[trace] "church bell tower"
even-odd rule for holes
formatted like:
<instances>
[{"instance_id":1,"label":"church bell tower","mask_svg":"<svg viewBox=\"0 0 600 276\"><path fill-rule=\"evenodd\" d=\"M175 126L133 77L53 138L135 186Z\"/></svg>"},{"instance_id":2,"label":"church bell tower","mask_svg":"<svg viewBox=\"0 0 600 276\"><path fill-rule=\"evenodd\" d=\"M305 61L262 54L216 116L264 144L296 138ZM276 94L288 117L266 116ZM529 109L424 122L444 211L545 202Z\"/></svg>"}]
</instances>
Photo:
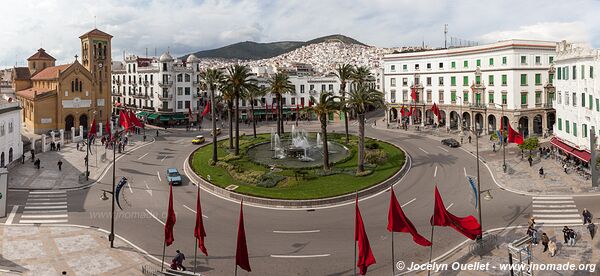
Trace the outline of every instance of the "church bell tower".
<instances>
[{"instance_id":1,"label":"church bell tower","mask_svg":"<svg viewBox=\"0 0 600 276\"><path fill-rule=\"evenodd\" d=\"M81 41L81 64L93 75L94 86L92 107L96 109L96 121L105 123L107 116L112 113L112 105L110 89L111 89L111 67L112 62L111 49L111 42L112 36L97 29L93 29L80 37Z\"/></svg>"}]
</instances>

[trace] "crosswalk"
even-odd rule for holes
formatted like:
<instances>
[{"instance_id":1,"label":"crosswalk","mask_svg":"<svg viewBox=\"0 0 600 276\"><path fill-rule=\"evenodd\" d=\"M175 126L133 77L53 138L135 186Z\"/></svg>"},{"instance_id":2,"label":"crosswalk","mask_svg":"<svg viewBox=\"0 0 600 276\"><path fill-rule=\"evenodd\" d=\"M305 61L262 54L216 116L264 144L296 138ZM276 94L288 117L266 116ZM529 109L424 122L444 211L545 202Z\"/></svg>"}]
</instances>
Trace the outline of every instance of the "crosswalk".
<instances>
[{"instance_id":1,"label":"crosswalk","mask_svg":"<svg viewBox=\"0 0 600 276\"><path fill-rule=\"evenodd\" d=\"M582 218L572 197L568 196L543 196L541 197L533 197L532 208L533 217L534 217L537 224L561 226L571 224L582 224Z\"/></svg>"},{"instance_id":2,"label":"crosswalk","mask_svg":"<svg viewBox=\"0 0 600 276\"><path fill-rule=\"evenodd\" d=\"M22 214L19 223L24 224L32 224L37 223L41 224L60 223L68 223L67 200L67 191L30 191Z\"/></svg>"}]
</instances>

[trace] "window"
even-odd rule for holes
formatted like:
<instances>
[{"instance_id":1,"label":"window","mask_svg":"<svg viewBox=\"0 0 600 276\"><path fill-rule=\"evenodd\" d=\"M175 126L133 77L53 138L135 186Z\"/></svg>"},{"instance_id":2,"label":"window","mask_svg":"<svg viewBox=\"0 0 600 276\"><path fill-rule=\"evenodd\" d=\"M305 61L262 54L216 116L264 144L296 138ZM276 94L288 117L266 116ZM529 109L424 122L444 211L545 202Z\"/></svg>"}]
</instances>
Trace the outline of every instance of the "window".
<instances>
[{"instance_id":1,"label":"window","mask_svg":"<svg viewBox=\"0 0 600 276\"><path fill-rule=\"evenodd\" d=\"M562 72L561 68L558 68L557 71L558 74L557 77L558 80L561 80L562 76L561 72L562 74Z\"/></svg>"},{"instance_id":2,"label":"window","mask_svg":"<svg viewBox=\"0 0 600 276\"><path fill-rule=\"evenodd\" d=\"M420 69L420 65L419 64L415 64L414 68L416 69L414 70L419 70Z\"/></svg>"},{"instance_id":3,"label":"window","mask_svg":"<svg viewBox=\"0 0 600 276\"><path fill-rule=\"evenodd\" d=\"M8 124L8 132L11 133L13 132L13 127L14 129L13 124L13 123L11 120Z\"/></svg>"},{"instance_id":4,"label":"window","mask_svg":"<svg viewBox=\"0 0 600 276\"><path fill-rule=\"evenodd\" d=\"M588 102L588 106L590 110L593 110L593 96L591 95L588 96L589 101Z\"/></svg>"},{"instance_id":5,"label":"window","mask_svg":"<svg viewBox=\"0 0 600 276\"><path fill-rule=\"evenodd\" d=\"M577 77L576 66L572 66L572 70L573 74L572 78L574 81Z\"/></svg>"},{"instance_id":6,"label":"window","mask_svg":"<svg viewBox=\"0 0 600 276\"><path fill-rule=\"evenodd\" d=\"M466 68L468 68L468 62L466 59L463 63L463 67Z\"/></svg>"},{"instance_id":7,"label":"window","mask_svg":"<svg viewBox=\"0 0 600 276\"><path fill-rule=\"evenodd\" d=\"M566 133L570 133L570 124L569 120L565 120L565 129Z\"/></svg>"},{"instance_id":8,"label":"window","mask_svg":"<svg viewBox=\"0 0 600 276\"><path fill-rule=\"evenodd\" d=\"M456 68L456 63L457 62L453 61L451 63L451 68L454 69Z\"/></svg>"},{"instance_id":9,"label":"window","mask_svg":"<svg viewBox=\"0 0 600 276\"><path fill-rule=\"evenodd\" d=\"M576 93L574 92L572 95L572 102L574 107L578 106L577 105Z\"/></svg>"},{"instance_id":10,"label":"window","mask_svg":"<svg viewBox=\"0 0 600 276\"><path fill-rule=\"evenodd\" d=\"M568 92L565 92L565 96L564 94L565 100L565 105L569 106L567 105L569 105L569 100L570 98Z\"/></svg>"},{"instance_id":11,"label":"window","mask_svg":"<svg viewBox=\"0 0 600 276\"><path fill-rule=\"evenodd\" d=\"M403 78L402 81L403 82L403 86L408 86L408 78Z\"/></svg>"},{"instance_id":12,"label":"window","mask_svg":"<svg viewBox=\"0 0 600 276\"><path fill-rule=\"evenodd\" d=\"M494 92L489 92L488 95L488 102L492 104L494 103Z\"/></svg>"},{"instance_id":13,"label":"window","mask_svg":"<svg viewBox=\"0 0 600 276\"><path fill-rule=\"evenodd\" d=\"M456 91L451 91L451 102L454 103L456 102Z\"/></svg>"},{"instance_id":14,"label":"window","mask_svg":"<svg viewBox=\"0 0 600 276\"><path fill-rule=\"evenodd\" d=\"M463 86L468 86L469 84L468 76L463 76Z\"/></svg>"},{"instance_id":15,"label":"window","mask_svg":"<svg viewBox=\"0 0 600 276\"><path fill-rule=\"evenodd\" d=\"M442 90L441 89L438 93L439 103L444 103L444 91Z\"/></svg>"},{"instance_id":16,"label":"window","mask_svg":"<svg viewBox=\"0 0 600 276\"><path fill-rule=\"evenodd\" d=\"M428 70L431 69L431 63L427 63L426 67Z\"/></svg>"},{"instance_id":17,"label":"window","mask_svg":"<svg viewBox=\"0 0 600 276\"><path fill-rule=\"evenodd\" d=\"M402 93L403 98L403 102L406 102L408 98L407 96L408 92L407 90L403 90L403 95Z\"/></svg>"},{"instance_id":18,"label":"window","mask_svg":"<svg viewBox=\"0 0 600 276\"><path fill-rule=\"evenodd\" d=\"M600 111L600 99L596 98L595 100L596 106L596 110L597 112Z\"/></svg>"},{"instance_id":19,"label":"window","mask_svg":"<svg viewBox=\"0 0 600 276\"><path fill-rule=\"evenodd\" d=\"M502 81L501 85L503 86L507 86L507 75L501 75L501 81Z\"/></svg>"},{"instance_id":20,"label":"window","mask_svg":"<svg viewBox=\"0 0 600 276\"><path fill-rule=\"evenodd\" d=\"M334 89L334 85L333 84L329 84L328 89L329 87L329 91L333 91Z\"/></svg>"},{"instance_id":21,"label":"window","mask_svg":"<svg viewBox=\"0 0 600 276\"><path fill-rule=\"evenodd\" d=\"M301 84L300 87L300 93L305 93L305 85Z\"/></svg>"},{"instance_id":22,"label":"window","mask_svg":"<svg viewBox=\"0 0 600 276\"><path fill-rule=\"evenodd\" d=\"M444 77L439 77L438 80L438 84L439 86L443 86L444 84Z\"/></svg>"},{"instance_id":23,"label":"window","mask_svg":"<svg viewBox=\"0 0 600 276\"><path fill-rule=\"evenodd\" d=\"M469 99L468 95L468 91L466 90L464 91L463 92L463 103L468 103L468 97Z\"/></svg>"},{"instance_id":24,"label":"window","mask_svg":"<svg viewBox=\"0 0 600 276\"><path fill-rule=\"evenodd\" d=\"M493 75L489 75L488 78L488 85L493 86L494 84L494 77Z\"/></svg>"},{"instance_id":25,"label":"window","mask_svg":"<svg viewBox=\"0 0 600 276\"><path fill-rule=\"evenodd\" d=\"M581 71L580 76L581 74L581 79L584 79L585 77L585 69L584 65L581 65Z\"/></svg>"},{"instance_id":26,"label":"window","mask_svg":"<svg viewBox=\"0 0 600 276\"><path fill-rule=\"evenodd\" d=\"M177 95L179 96L183 95L183 87L178 87L177 90Z\"/></svg>"},{"instance_id":27,"label":"window","mask_svg":"<svg viewBox=\"0 0 600 276\"><path fill-rule=\"evenodd\" d=\"M185 108L187 109L191 108L191 104L190 101L185 101Z\"/></svg>"},{"instance_id":28,"label":"window","mask_svg":"<svg viewBox=\"0 0 600 276\"><path fill-rule=\"evenodd\" d=\"M526 65L527 64L527 60L526 56L521 56L520 59L521 62L519 62L523 65Z\"/></svg>"},{"instance_id":29,"label":"window","mask_svg":"<svg viewBox=\"0 0 600 276\"><path fill-rule=\"evenodd\" d=\"M477 75L475 79L476 83L477 84L481 84L481 76Z\"/></svg>"},{"instance_id":30,"label":"window","mask_svg":"<svg viewBox=\"0 0 600 276\"><path fill-rule=\"evenodd\" d=\"M541 91L535 91L535 104L537 105L541 105Z\"/></svg>"},{"instance_id":31,"label":"window","mask_svg":"<svg viewBox=\"0 0 600 276\"><path fill-rule=\"evenodd\" d=\"M432 78L431 77L427 77L426 80L426 84L427 86L431 86L432 84Z\"/></svg>"},{"instance_id":32,"label":"window","mask_svg":"<svg viewBox=\"0 0 600 276\"><path fill-rule=\"evenodd\" d=\"M443 69L443 64L445 63L441 62L440 62L438 66L440 68L438 69Z\"/></svg>"},{"instance_id":33,"label":"window","mask_svg":"<svg viewBox=\"0 0 600 276\"><path fill-rule=\"evenodd\" d=\"M535 56L535 63L536 65L540 65L541 63L541 57L539 56Z\"/></svg>"},{"instance_id":34,"label":"window","mask_svg":"<svg viewBox=\"0 0 600 276\"><path fill-rule=\"evenodd\" d=\"M595 78L593 76L593 71L594 67L592 66L590 66L589 74L589 78L591 79Z\"/></svg>"},{"instance_id":35,"label":"window","mask_svg":"<svg viewBox=\"0 0 600 276\"><path fill-rule=\"evenodd\" d=\"M321 91L326 91L326 86L327 85L323 84L321 86Z\"/></svg>"},{"instance_id":36,"label":"window","mask_svg":"<svg viewBox=\"0 0 600 276\"><path fill-rule=\"evenodd\" d=\"M549 76L549 83L552 84L553 84L554 76L554 74L550 73Z\"/></svg>"},{"instance_id":37,"label":"window","mask_svg":"<svg viewBox=\"0 0 600 276\"><path fill-rule=\"evenodd\" d=\"M476 66L480 67L481 65L481 61L482 60L478 59L476 61Z\"/></svg>"},{"instance_id":38,"label":"window","mask_svg":"<svg viewBox=\"0 0 600 276\"><path fill-rule=\"evenodd\" d=\"M456 86L456 77L455 76L451 76L451 86Z\"/></svg>"},{"instance_id":39,"label":"window","mask_svg":"<svg viewBox=\"0 0 600 276\"><path fill-rule=\"evenodd\" d=\"M576 122L573 122L573 136L577 137L577 126Z\"/></svg>"},{"instance_id":40,"label":"window","mask_svg":"<svg viewBox=\"0 0 600 276\"><path fill-rule=\"evenodd\" d=\"M292 97L291 100L291 105L295 105L296 104L295 101L295 97Z\"/></svg>"},{"instance_id":41,"label":"window","mask_svg":"<svg viewBox=\"0 0 600 276\"><path fill-rule=\"evenodd\" d=\"M500 104L504 105L507 105L507 92L502 92L502 103Z\"/></svg>"},{"instance_id":42,"label":"window","mask_svg":"<svg viewBox=\"0 0 600 276\"><path fill-rule=\"evenodd\" d=\"M502 64L505 65L507 64L507 57L502 57Z\"/></svg>"},{"instance_id":43,"label":"window","mask_svg":"<svg viewBox=\"0 0 600 276\"><path fill-rule=\"evenodd\" d=\"M310 85L309 86L309 91L314 91L314 85L312 84Z\"/></svg>"},{"instance_id":44,"label":"window","mask_svg":"<svg viewBox=\"0 0 600 276\"><path fill-rule=\"evenodd\" d=\"M558 118L558 130L562 130L562 119L560 118Z\"/></svg>"},{"instance_id":45,"label":"window","mask_svg":"<svg viewBox=\"0 0 600 276\"><path fill-rule=\"evenodd\" d=\"M177 107L178 109L182 109L183 107L183 101L177 101Z\"/></svg>"},{"instance_id":46,"label":"window","mask_svg":"<svg viewBox=\"0 0 600 276\"><path fill-rule=\"evenodd\" d=\"M190 95L190 87L185 87L185 95Z\"/></svg>"},{"instance_id":47,"label":"window","mask_svg":"<svg viewBox=\"0 0 600 276\"><path fill-rule=\"evenodd\" d=\"M553 63L554 57L553 56L549 56L549 63Z\"/></svg>"},{"instance_id":48,"label":"window","mask_svg":"<svg viewBox=\"0 0 600 276\"><path fill-rule=\"evenodd\" d=\"M177 77L177 82L183 82L183 75L182 74L178 74Z\"/></svg>"},{"instance_id":49,"label":"window","mask_svg":"<svg viewBox=\"0 0 600 276\"><path fill-rule=\"evenodd\" d=\"M395 71L396 70L395 65L391 65L390 69L391 71Z\"/></svg>"},{"instance_id":50,"label":"window","mask_svg":"<svg viewBox=\"0 0 600 276\"><path fill-rule=\"evenodd\" d=\"M406 71L407 69L407 64L404 64L403 66L403 70Z\"/></svg>"},{"instance_id":51,"label":"window","mask_svg":"<svg viewBox=\"0 0 600 276\"><path fill-rule=\"evenodd\" d=\"M526 106L527 104L527 94L529 93L525 92L522 92L521 95L521 104L522 106Z\"/></svg>"},{"instance_id":52,"label":"window","mask_svg":"<svg viewBox=\"0 0 600 276\"><path fill-rule=\"evenodd\" d=\"M586 98L584 93L581 93L581 107L585 107L585 100Z\"/></svg>"},{"instance_id":53,"label":"window","mask_svg":"<svg viewBox=\"0 0 600 276\"><path fill-rule=\"evenodd\" d=\"M535 84L537 85L541 85L542 83L541 78L541 74L537 73L539 74L535 74Z\"/></svg>"},{"instance_id":54,"label":"window","mask_svg":"<svg viewBox=\"0 0 600 276\"><path fill-rule=\"evenodd\" d=\"M396 100L396 90L391 90L390 95L391 102L395 102Z\"/></svg>"},{"instance_id":55,"label":"window","mask_svg":"<svg viewBox=\"0 0 600 276\"><path fill-rule=\"evenodd\" d=\"M520 81L521 79L520 84L522 86L527 86L527 74L521 74L520 77Z\"/></svg>"},{"instance_id":56,"label":"window","mask_svg":"<svg viewBox=\"0 0 600 276\"><path fill-rule=\"evenodd\" d=\"M432 99L432 92L431 90L427 90L426 95L428 104L429 103L431 103Z\"/></svg>"},{"instance_id":57,"label":"window","mask_svg":"<svg viewBox=\"0 0 600 276\"><path fill-rule=\"evenodd\" d=\"M391 87L395 87L396 85L396 79L395 78L391 78L390 81L390 85Z\"/></svg>"},{"instance_id":58,"label":"window","mask_svg":"<svg viewBox=\"0 0 600 276\"><path fill-rule=\"evenodd\" d=\"M489 58L489 66L493 66L494 64L494 58Z\"/></svg>"},{"instance_id":59,"label":"window","mask_svg":"<svg viewBox=\"0 0 600 276\"><path fill-rule=\"evenodd\" d=\"M191 80L191 78L189 74L185 74L185 82L190 82Z\"/></svg>"},{"instance_id":60,"label":"window","mask_svg":"<svg viewBox=\"0 0 600 276\"><path fill-rule=\"evenodd\" d=\"M587 125L586 124L582 124L582 137L587 138L588 136L587 131L588 131L587 129Z\"/></svg>"}]
</instances>

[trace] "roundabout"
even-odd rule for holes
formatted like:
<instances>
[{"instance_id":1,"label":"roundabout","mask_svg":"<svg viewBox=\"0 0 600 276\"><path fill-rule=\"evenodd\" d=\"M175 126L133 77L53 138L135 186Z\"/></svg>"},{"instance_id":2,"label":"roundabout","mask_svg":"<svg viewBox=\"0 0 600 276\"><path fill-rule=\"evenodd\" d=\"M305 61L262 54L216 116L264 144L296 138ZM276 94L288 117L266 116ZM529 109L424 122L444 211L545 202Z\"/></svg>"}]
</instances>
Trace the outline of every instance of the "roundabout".
<instances>
[{"instance_id":1,"label":"roundabout","mask_svg":"<svg viewBox=\"0 0 600 276\"><path fill-rule=\"evenodd\" d=\"M199 148L190 155L189 165L194 174L216 189L224 189L229 192L231 197L249 196L253 198L262 198L261 203L265 203L269 200L298 201L294 204L288 204L277 201L270 205L302 205L300 201L315 200L333 200L337 202L349 200L356 191L367 190L375 192L382 190L375 187L382 184L392 177L398 177L400 170L405 167L406 157L404 151L389 143L365 137L365 172L357 173L358 151L358 137L352 135L347 145L343 136L339 134L329 134L328 141L331 169L323 170L323 152L319 133L292 132L290 136L284 136L282 140L275 134L261 134L254 138L250 136L240 136L240 156L235 156L228 151L228 139L218 141L218 163L211 162L212 148L206 145Z\"/></svg>"}]
</instances>

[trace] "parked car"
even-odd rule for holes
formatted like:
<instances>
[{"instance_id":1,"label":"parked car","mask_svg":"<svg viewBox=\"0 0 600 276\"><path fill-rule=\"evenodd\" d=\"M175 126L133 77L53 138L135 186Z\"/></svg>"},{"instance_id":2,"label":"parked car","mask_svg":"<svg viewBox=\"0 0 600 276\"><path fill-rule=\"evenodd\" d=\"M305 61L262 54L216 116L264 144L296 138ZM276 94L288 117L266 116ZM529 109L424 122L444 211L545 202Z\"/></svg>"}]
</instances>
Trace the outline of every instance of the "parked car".
<instances>
[{"instance_id":1,"label":"parked car","mask_svg":"<svg viewBox=\"0 0 600 276\"><path fill-rule=\"evenodd\" d=\"M221 129L220 128L216 128L216 136L220 135L221 133ZM211 136L213 136L214 135L212 129L211 132Z\"/></svg>"},{"instance_id":2,"label":"parked car","mask_svg":"<svg viewBox=\"0 0 600 276\"><path fill-rule=\"evenodd\" d=\"M192 144L199 145L197 144L201 144L205 142L205 138L201 135L196 136L192 141Z\"/></svg>"},{"instance_id":3,"label":"parked car","mask_svg":"<svg viewBox=\"0 0 600 276\"><path fill-rule=\"evenodd\" d=\"M456 140L452 138L446 138L448 139L444 139L440 142L444 145L451 147L459 147L460 145L460 143Z\"/></svg>"},{"instance_id":4,"label":"parked car","mask_svg":"<svg viewBox=\"0 0 600 276\"><path fill-rule=\"evenodd\" d=\"M168 183L172 183L174 185L181 185L182 183L182 178L180 174L176 168L168 168L166 171L167 181Z\"/></svg>"}]
</instances>

